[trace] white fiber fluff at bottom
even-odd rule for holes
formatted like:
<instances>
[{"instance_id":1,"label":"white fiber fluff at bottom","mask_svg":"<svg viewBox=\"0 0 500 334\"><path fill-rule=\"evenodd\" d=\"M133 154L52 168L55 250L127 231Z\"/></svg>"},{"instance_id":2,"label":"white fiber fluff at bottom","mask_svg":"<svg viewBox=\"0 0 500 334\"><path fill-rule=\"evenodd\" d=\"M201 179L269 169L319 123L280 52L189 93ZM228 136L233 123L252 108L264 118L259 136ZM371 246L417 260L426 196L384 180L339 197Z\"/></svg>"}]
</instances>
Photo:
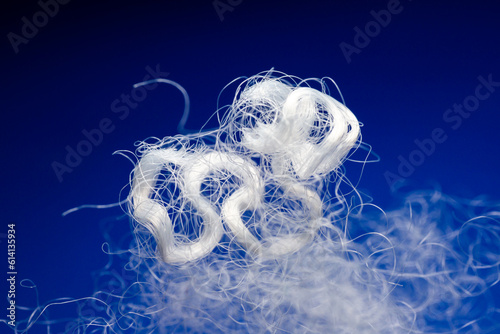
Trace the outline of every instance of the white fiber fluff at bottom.
<instances>
[{"instance_id":1,"label":"white fiber fluff at bottom","mask_svg":"<svg viewBox=\"0 0 500 334\"><path fill-rule=\"evenodd\" d=\"M259 261L249 257L245 250L235 246L233 250L230 238L220 241L228 244L227 249L218 250L195 263L171 265L155 259L134 259L142 278L140 297L141 312L146 313L159 333L183 332L196 333L488 333L497 328L498 307L489 290L498 282L498 262L500 246L498 239L498 213L485 206L463 202L429 191L409 195L402 209L385 213L368 209L366 214L354 214L339 221L326 220L311 243L297 251L271 260ZM452 212L468 213L478 209L484 210L484 216L471 220L450 217ZM136 317L135 321L142 323L145 319Z\"/></svg>"}]
</instances>

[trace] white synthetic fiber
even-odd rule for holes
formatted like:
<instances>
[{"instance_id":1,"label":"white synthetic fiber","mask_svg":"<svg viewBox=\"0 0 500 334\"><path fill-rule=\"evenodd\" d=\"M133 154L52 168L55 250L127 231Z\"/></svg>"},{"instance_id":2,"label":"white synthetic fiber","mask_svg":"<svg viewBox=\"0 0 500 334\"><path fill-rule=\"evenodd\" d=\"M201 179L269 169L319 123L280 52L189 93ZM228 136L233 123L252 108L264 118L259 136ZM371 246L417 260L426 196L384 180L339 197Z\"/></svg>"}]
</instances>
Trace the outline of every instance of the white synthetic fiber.
<instances>
[{"instance_id":1,"label":"white synthetic fiber","mask_svg":"<svg viewBox=\"0 0 500 334\"><path fill-rule=\"evenodd\" d=\"M495 249L483 249L480 255L473 249L480 246L485 229L480 223L448 217L451 206L465 213L468 204L460 203L437 192L411 194L402 209L387 213L363 202L363 198L345 177L343 163L361 144L359 122L349 109L329 95L328 79L303 80L272 71L251 77L239 85L233 102L225 111L219 129L192 135L180 135L141 144L138 150L139 161L134 170L131 184L130 211L137 222L137 247L131 260L144 280L141 302L152 321L146 325L160 332L227 333L385 333L480 332L492 327L488 320L494 317L496 309L486 297L488 289L498 281L498 214L489 213L488 224ZM463 237L475 234L477 239L464 244ZM472 234L464 232L465 227L476 229ZM480 301L481 309L472 310ZM348 195L342 188L350 188Z\"/></svg>"},{"instance_id":2,"label":"white synthetic fiber","mask_svg":"<svg viewBox=\"0 0 500 334\"><path fill-rule=\"evenodd\" d=\"M156 241L159 258L168 263L183 264L203 258L219 246L225 227L230 237L257 260L272 259L295 252L311 242L323 221L321 194L315 188L318 183L323 183L328 175L337 171L351 149L356 146L360 133L359 123L350 110L330 96L307 85L307 80L293 86L282 78L257 76L249 79L240 87L242 91L229 109L219 130L194 136L168 138L141 148L141 159L134 170L131 195L132 213L135 219L150 231ZM182 213L187 205L191 208L198 221L197 227L188 234L175 234L171 217ZM192 229L190 220L177 219L176 224L184 231ZM209 146L203 143L203 136L215 137L215 145ZM245 223L240 216L251 210L251 223ZM270 193L269 185L282 194ZM173 189L179 190L175 195L169 192ZM257 236L250 229L260 230ZM161 171L168 171L168 175L163 175ZM287 208L287 201L293 207Z\"/></svg>"},{"instance_id":3,"label":"white synthetic fiber","mask_svg":"<svg viewBox=\"0 0 500 334\"><path fill-rule=\"evenodd\" d=\"M224 112L219 129L140 142L136 154L138 160L131 176L131 190L128 198L129 210L134 222L134 240L128 251L121 254L127 260L128 282L108 266L98 275L111 278L113 289L100 291L80 305L82 315L73 327L65 326L69 332L152 333L494 333L499 331L498 308L491 290L499 280L500 267L499 204L480 199L466 201L448 197L437 191L414 192L403 197L399 209L385 212L369 201L346 177L346 169L368 160L369 146L361 142L360 123L347 107L329 95L329 79L301 79L270 70L245 80L238 86L233 103L217 112ZM47 308L37 308L27 325L28 330Z\"/></svg>"}]
</instances>

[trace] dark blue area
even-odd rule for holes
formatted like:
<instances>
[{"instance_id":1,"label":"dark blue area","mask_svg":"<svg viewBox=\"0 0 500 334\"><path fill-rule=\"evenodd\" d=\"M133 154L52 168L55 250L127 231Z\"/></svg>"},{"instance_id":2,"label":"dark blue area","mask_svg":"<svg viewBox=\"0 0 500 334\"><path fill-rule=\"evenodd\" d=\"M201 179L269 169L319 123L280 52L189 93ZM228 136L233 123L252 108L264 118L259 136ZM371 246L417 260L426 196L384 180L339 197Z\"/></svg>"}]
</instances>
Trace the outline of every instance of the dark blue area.
<instances>
[{"instance_id":1,"label":"dark blue area","mask_svg":"<svg viewBox=\"0 0 500 334\"><path fill-rule=\"evenodd\" d=\"M304 78L330 76L337 82L348 106L363 124L363 138L381 158L380 163L366 165L359 188L372 196L376 204L387 205L395 201L386 179L388 171L396 175L403 159L422 157L424 161L410 172L407 181L414 188L431 188L438 184L445 193L473 198L482 194L499 200L500 86L499 7L495 2L454 1L427 2L402 0L387 24L383 27L346 59L340 45L346 43L355 47L355 27L364 30L375 17L370 13L387 9L389 1L232 1L232 9L218 14L212 1L120 1L106 2L74 0L59 6L58 12L30 38L15 47L9 40L9 32L22 36L23 16L29 21L42 9L36 0L2 4L2 75L0 136L2 148L1 181L2 233L6 233L6 223L16 222L18 280L30 279L37 285L42 303L55 298L90 296L94 290L91 272L103 267L109 259L100 248L105 240L99 222L108 217L122 215L121 209L83 210L62 218L64 210L84 204L106 204L119 201L120 190L128 184L132 164L120 156L111 156L117 150L134 150L134 142L152 136L174 135L184 107L182 95L173 87L164 85L148 91L147 97L136 105L113 101L132 93L132 85L145 79L149 68L157 68L186 89L191 97L191 112L186 128L200 129L217 108L217 96L224 86L237 77L252 75L271 68ZM94 138L98 144L85 148L92 151L59 178L53 168L54 162L66 165L67 147L76 150L86 138L82 131L91 131L100 127L108 132ZM476 87L489 76L498 84L480 92L489 94L467 118L446 112L476 94ZM428 146L428 155L413 152L420 150L414 141L427 142L438 127L447 140ZM33 305L31 294L21 291L17 303ZM232 102L233 92L230 88L222 94L222 104ZM130 227L125 218L117 228L128 234ZM207 128L217 127L216 119L210 119Z\"/></svg>"}]
</instances>

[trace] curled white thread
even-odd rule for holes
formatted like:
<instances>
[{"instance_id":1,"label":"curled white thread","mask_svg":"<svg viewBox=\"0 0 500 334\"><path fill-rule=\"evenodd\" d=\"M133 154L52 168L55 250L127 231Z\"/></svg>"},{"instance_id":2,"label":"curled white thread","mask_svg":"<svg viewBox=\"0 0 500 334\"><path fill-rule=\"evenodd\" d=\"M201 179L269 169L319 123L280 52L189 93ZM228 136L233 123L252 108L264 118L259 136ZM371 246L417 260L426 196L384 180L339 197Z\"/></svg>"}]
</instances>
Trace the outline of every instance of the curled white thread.
<instances>
[{"instance_id":1,"label":"curled white thread","mask_svg":"<svg viewBox=\"0 0 500 334\"><path fill-rule=\"evenodd\" d=\"M312 241L321 224L323 204L319 192L312 187L311 178L323 177L337 169L351 149L355 147L360 134L359 123L350 110L323 91L311 88L305 80L297 84L288 82L290 77L276 78L266 75L253 77L245 81L241 94L237 95L218 131L182 137L167 138L154 145L144 145L140 150L142 157L135 170L132 185L132 213L138 222L147 228L155 238L159 255L165 262L181 264L203 258L220 244L225 227L230 236L256 258L270 259L297 251ZM196 238L178 242L169 212L177 215L170 202L176 200L190 202L201 224ZM278 198L266 199L265 188L270 184L276 184L285 197L294 203L291 208L283 207L285 201L279 202ZM178 167L172 171L168 182L157 182L162 171L172 164ZM245 212L252 212L252 232L242 218ZM204 137L215 136L217 145L209 146L203 142ZM291 219L295 211L306 212L307 216L300 219ZM175 195L164 197L164 193L169 187L178 189ZM209 200L203 192L203 187L210 187L212 193L207 196L217 198ZM218 177L222 173L239 181L227 179L223 182ZM274 211L273 217L258 214L264 211ZM232 188L232 193L223 192L224 187ZM190 224L185 221L177 219L177 223Z\"/></svg>"},{"instance_id":2,"label":"curled white thread","mask_svg":"<svg viewBox=\"0 0 500 334\"><path fill-rule=\"evenodd\" d=\"M322 211L322 203L319 197L315 192L300 185L292 185L285 188L288 192L303 199L311 213L309 220L309 229L308 231L278 238L275 237L263 244L247 229L241 219L242 212L256 208L252 203L252 197L246 189L242 188L236 193L228 199L223 208L222 215L225 222L231 229L238 241L250 252L257 257L265 259L271 259L278 256L298 251L313 239L314 234L321 225L318 221L321 217Z\"/></svg>"},{"instance_id":3,"label":"curled white thread","mask_svg":"<svg viewBox=\"0 0 500 334\"><path fill-rule=\"evenodd\" d=\"M309 87L299 87L294 89L277 80L272 80L250 87L235 104L235 113L244 121L241 125L242 137L242 145L255 152L269 155L272 160L273 172L279 174L285 173L292 168L300 178L307 178L317 174L329 173L337 168L348 152L352 149L359 137L360 133L359 123L353 113L343 105L328 95Z\"/></svg>"},{"instance_id":4,"label":"curled white thread","mask_svg":"<svg viewBox=\"0 0 500 334\"><path fill-rule=\"evenodd\" d=\"M200 190L204 177L214 169L221 168L231 168L230 158L224 154L211 153L204 155L198 160L193 160L193 156L183 156L184 152L173 149L163 149L149 152L139 163L138 167L136 168L132 194L135 218L151 232L157 241L159 254L164 261L171 263L183 263L195 260L206 255L216 247L222 236L223 231L221 219L208 200L201 196ZM170 164L174 164L179 167L185 177L184 181L178 184L185 196L193 205L200 215L203 221L203 231L197 241L193 243L181 243L175 241L171 219L168 215L166 207L151 198L157 190L155 189L161 170Z\"/></svg>"},{"instance_id":5,"label":"curled white thread","mask_svg":"<svg viewBox=\"0 0 500 334\"><path fill-rule=\"evenodd\" d=\"M190 101L189 96L186 90L178 83L174 81L162 78L154 79L135 84L134 83L133 88L136 88L153 83L164 83L169 84L175 87L182 93L184 100L184 110L181 119L178 124L177 130L181 133L191 132L185 128L185 125L189 116L190 106Z\"/></svg>"}]
</instances>

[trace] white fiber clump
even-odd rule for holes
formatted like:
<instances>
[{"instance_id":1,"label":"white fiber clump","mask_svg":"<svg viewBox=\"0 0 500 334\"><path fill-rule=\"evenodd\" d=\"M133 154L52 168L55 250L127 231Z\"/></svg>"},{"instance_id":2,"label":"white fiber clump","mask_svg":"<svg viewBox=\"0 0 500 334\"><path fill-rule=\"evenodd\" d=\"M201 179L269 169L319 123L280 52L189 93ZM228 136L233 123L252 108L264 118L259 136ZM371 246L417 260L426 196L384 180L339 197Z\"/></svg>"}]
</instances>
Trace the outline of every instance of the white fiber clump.
<instances>
[{"instance_id":1,"label":"white fiber clump","mask_svg":"<svg viewBox=\"0 0 500 334\"><path fill-rule=\"evenodd\" d=\"M245 80L238 87L233 102L226 107L218 129L194 134L147 140L138 144L136 165L131 176L131 190L127 200L134 223L134 239L128 251L121 254L127 260L126 275L117 275L110 263L99 276L110 277L110 289L101 291L79 303L81 313L78 321L66 326L67 332L150 333L492 333L500 331L498 307L492 293L500 277L500 205L481 199L466 201L445 196L438 191L414 192L406 196L399 209L385 212L359 191L346 175L349 166L368 162L369 146L361 142L360 123L345 105L330 96L330 79L301 79L270 70ZM39 307L27 323L28 330L44 311Z\"/></svg>"},{"instance_id":2,"label":"white fiber clump","mask_svg":"<svg viewBox=\"0 0 500 334\"><path fill-rule=\"evenodd\" d=\"M150 231L156 241L159 258L168 263L183 264L201 259L219 247L229 247L221 239L225 234L256 261L273 259L296 252L311 242L324 222L321 187L329 174L337 172L350 150L356 147L360 132L359 123L350 110L330 96L307 85L307 80L296 85L284 80L289 78L273 78L269 76L257 76L247 80L229 110L219 130L188 137L178 136L165 139L153 144L146 144L141 149L141 159L134 170L131 195L132 213L135 219ZM215 145L207 145L203 140L211 136L215 141ZM242 218L249 212L246 223ZM181 229L183 233L176 233L175 228ZM187 220L186 211L191 216Z\"/></svg>"},{"instance_id":3,"label":"white fiber clump","mask_svg":"<svg viewBox=\"0 0 500 334\"><path fill-rule=\"evenodd\" d=\"M129 211L138 223L136 227L137 246L131 259L142 278L139 304L143 305L142 317L132 317L136 327L154 328L157 332L224 333L377 333L482 332L497 327L492 320L498 314L487 290L498 282L499 273L498 211L492 211L474 220L468 211L473 206L444 196L438 192L414 193L408 197L402 209L386 213L371 204L367 204L345 176L343 164L361 145L359 121L347 107L329 95L328 80L315 79L303 80L272 71L246 79L238 88L233 102L227 109L219 129L192 135L179 135L141 144L138 150L139 160L133 172ZM452 210L464 213L463 217L451 214ZM490 242L489 249L480 245Z\"/></svg>"}]
</instances>

